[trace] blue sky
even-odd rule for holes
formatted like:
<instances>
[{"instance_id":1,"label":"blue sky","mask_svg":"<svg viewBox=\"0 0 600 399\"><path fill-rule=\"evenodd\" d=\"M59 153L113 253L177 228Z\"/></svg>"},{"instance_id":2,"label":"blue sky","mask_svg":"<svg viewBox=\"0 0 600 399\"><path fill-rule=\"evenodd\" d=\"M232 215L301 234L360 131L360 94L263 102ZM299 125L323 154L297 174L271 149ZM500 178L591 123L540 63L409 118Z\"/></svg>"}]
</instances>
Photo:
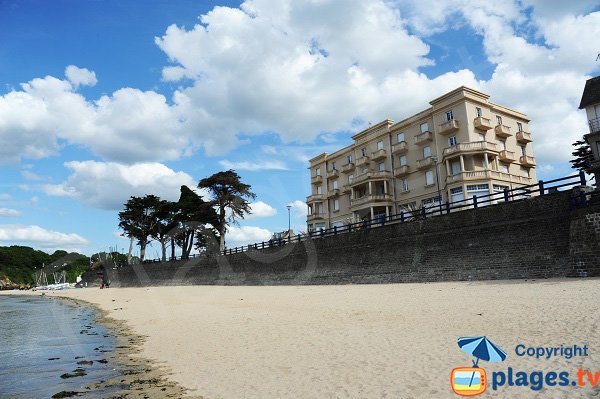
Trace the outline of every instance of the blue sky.
<instances>
[{"instance_id":1,"label":"blue sky","mask_svg":"<svg viewBox=\"0 0 600 399\"><path fill-rule=\"evenodd\" d=\"M399 120L427 107L429 100L464 83L489 93L494 101L523 111L530 116L540 179L569 174L570 144L586 131L585 116L576 108L586 79L598 74L600 15L595 1L568 2L533 0L495 2L450 0L427 3L415 0L381 1L273 1L221 2L181 0L141 2L132 0L76 1L0 0L0 245L25 244L48 251L64 248L90 253L111 247L126 248L128 242L118 237L117 212L129 195L155 194L176 200L180 184L195 185L199 179L232 166L258 195L254 216L232 230L227 242L233 245L258 241L287 228L287 204L292 203L292 225L297 230L305 230L303 202L309 190L307 158L348 145L353 132L386 118Z\"/></svg>"}]
</instances>

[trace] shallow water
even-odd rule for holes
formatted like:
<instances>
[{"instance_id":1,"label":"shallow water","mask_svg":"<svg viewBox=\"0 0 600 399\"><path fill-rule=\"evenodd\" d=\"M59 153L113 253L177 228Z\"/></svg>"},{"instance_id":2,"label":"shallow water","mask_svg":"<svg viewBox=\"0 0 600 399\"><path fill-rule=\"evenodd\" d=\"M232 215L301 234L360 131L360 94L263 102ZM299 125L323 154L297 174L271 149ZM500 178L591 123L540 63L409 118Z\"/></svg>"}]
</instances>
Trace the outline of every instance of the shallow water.
<instances>
[{"instance_id":1,"label":"shallow water","mask_svg":"<svg viewBox=\"0 0 600 399\"><path fill-rule=\"evenodd\" d=\"M49 398L60 391L74 391L83 393L77 397L92 398L107 397L108 391L93 388L94 384L116 377L118 373L108 356L115 346L117 340L106 328L94 322L94 310L82 305L73 305L57 298L14 296L0 296L0 398ZM68 378L60 378L65 374L71 374L78 370L86 375Z\"/></svg>"}]
</instances>

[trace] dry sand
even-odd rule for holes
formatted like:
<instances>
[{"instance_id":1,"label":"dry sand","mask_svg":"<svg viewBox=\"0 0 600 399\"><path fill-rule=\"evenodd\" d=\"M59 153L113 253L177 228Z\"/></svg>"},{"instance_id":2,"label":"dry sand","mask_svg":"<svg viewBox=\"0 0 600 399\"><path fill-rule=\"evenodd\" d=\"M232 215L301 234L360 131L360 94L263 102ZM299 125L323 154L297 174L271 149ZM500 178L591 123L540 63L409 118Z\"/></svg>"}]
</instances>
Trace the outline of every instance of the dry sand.
<instances>
[{"instance_id":1,"label":"dry sand","mask_svg":"<svg viewBox=\"0 0 600 399\"><path fill-rule=\"evenodd\" d=\"M137 357L149 359L164 370L165 376L190 390L191 395L207 398L454 398L448 379L452 368L471 365L471 357L458 348L456 341L459 336L486 335L509 354L504 363L480 363L489 373L508 370L570 372L574 379L579 367L600 372L600 337L598 307L600 300L600 279L580 280L558 280L375 285L253 287L198 286L107 289L89 288L49 294L88 301L106 311L109 317L122 321L134 332L146 338ZM531 398L600 397L600 389L588 387L551 387L536 393L527 387L505 387L493 391L490 387L484 396L494 398ZM530 346L588 345L589 357L545 360L515 356L515 346L520 343Z\"/></svg>"}]
</instances>

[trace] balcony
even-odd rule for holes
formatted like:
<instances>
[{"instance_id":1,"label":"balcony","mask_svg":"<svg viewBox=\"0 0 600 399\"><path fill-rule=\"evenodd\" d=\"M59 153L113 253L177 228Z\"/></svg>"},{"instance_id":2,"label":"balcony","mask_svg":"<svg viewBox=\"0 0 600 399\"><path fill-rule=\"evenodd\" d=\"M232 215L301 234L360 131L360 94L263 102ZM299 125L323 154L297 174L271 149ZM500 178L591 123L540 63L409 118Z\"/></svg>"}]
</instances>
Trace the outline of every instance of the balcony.
<instances>
[{"instance_id":1,"label":"balcony","mask_svg":"<svg viewBox=\"0 0 600 399\"><path fill-rule=\"evenodd\" d=\"M439 125L439 134L446 135L454 132L458 130L459 126L458 121L454 120L451 120L446 122Z\"/></svg>"},{"instance_id":2,"label":"balcony","mask_svg":"<svg viewBox=\"0 0 600 399\"><path fill-rule=\"evenodd\" d=\"M332 189L328 191L328 197L332 197L337 196L340 194L340 190L338 189Z\"/></svg>"},{"instance_id":3,"label":"balcony","mask_svg":"<svg viewBox=\"0 0 600 399\"><path fill-rule=\"evenodd\" d=\"M467 181L487 179L493 179L516 183L527 184L532 184L532 179L528 177L516 175L513 175L509 173L492 170L482 170L478 171L464 171L447 177L445 182L450 183L460 181Z\"/></svg>"},{"instance_id":4,"label":"balcony","mask_svg":"<svg viewBox=\"0 0 600 399\"><path fill-rule=\"evenodd\" d=\"M589 123L590 133L594 133L600 131L600 117L595 119L589 120Z\"/></svg>"},{"instance_id":5,"label":"balcony","mask_svg":"<svg viewBox=\"0 0 600 399\"><path fill-rule=\"evenodd\" d=\"M514 162L516 158L514 152L505 150L501 150L499 154L498 159L503 162Z\"/></svg>"},{"instance_id":6,"label":"balcony","mask_svg":"<svg viewBox=\"0 0 600 399\"><path fill-rule=\"evenodd\" d=\"M522 143L528 143L532 142L532 137L530 133L522 131L520 131L516 133L516 140Z\"/></svg>"},{"instance_id":7,"label":"balcony","mask_svg":"<svg viewBox=\"0 0 600 399\"><path fill-rule=\"evenodd\" d=\"M407 165L402 165L402 166L395 168L394 169L394 176L399 177L401 177L407 175L409 172L409 166Z\"/></svg>"},{"instance_id":8,"label":"balcony","mask_svg":"<svg viewBox=\"0 0 600 399\"><path fill-rule=\"evenodd\" d=\"M479 130L487 131L493 127L490 119L486 118L480 116L474 119L474 127Z\"/></svg>"},{"instance_id":9,"label":"balcony","mask_svg":"<svg viewBox=\"0 0 600 399\"><path fill-rule=\"evenodd\" d=\"M431 156L426 158L418 160L417 161L417 169L422 170L420 169L425 169L431 167L435 164L433 159Z\"/></svg>"},{"instance_id":10,"label":"balcony","mask_svg":"<svg viewBox=\"0 0 600 399\"><path fill-rule=\"evenodd\" d=\"M314 194L307 197L307 203L323 201L325 200L325 196L321 194Z\"/></svg>"},{"instance_id":11,"label":"balcony","mask_svg":"<svg viewBox=\"0 0 600 399\"><path fill-rule=\"evenodd\" d=\"M387 151L384 149L379 149L371 154L371 158L373 161L377 161L383 159L385 159L387 156Z\"/></svg>"},{"instance_id":12,"label":"balcony","mask_svg":"<svg viewBox=\"0 0 600 399\"><path fill-rule=\"evenodd\" d=\"M468 152L478 152L493 151L497 151L497 145L494 143L483 141L478 141L474 142L470 142L462 143L449 147L445 148L443 151L443 156L445 157L456 154Z\"/></svg>"},{"instance_id":13,"label":"balcony","mask_svg":"<svg viewBox=\"0 0 600 399\"><path fill-rule=\"evenodd\" d=\"M327 178L335 178L339 176L339 171L338 173L337 169L333 169L333 170L327 172Z\"/></svg>"},{"instance_id":14,"label":"balcony","mask_svg":"<svg viewBox=\"0 0 600 399\"><path fill-rule=\"evenodd\" d=\"M351 191L351 184L349 183L350 184L346 184L342 186L341 192L344 194L346 193L350 193Z\"/></svg>"},{"instance_id":15,"label":"balcony","mask_svg":"<svg viewBox=\"0 0 600 399\"><path fill-rule=\"evenodd\" d=\"M352 172L355 168L355 164L353 163L349 163L342 166L341 171L344 173L348 173Z\"/></svg>"},{"instance_id":16,"label":"balcony","mask_svg":"<svg viewBox=\"0 0 600 399\"><path fill-rule=\"evenodd\" d=\"M415 136L414 140L416 145L419 145L433 140L433 136L431 132L427 131L422 133L421 133L416 136Z\"/></svg>"},{"instance_id":17,"label":"balcony","mask_svg":"<svg viewBox=\"0 0 600 399\"><path fill-rule=\"evenodd\" d=\"M368 172L354 177L354 178L349 184L353 187L364 183L368 181L372 181L381 180L391 179L391 173L387 171L380 171L378 172Z\"/></svg>"},{"instance_id":18,"label":"balcony","mask_svg":"<svg viewBox=\"0 0 600 399\"><path fill-rule=\"evenodd\" d=\"M356 167L360 167L368 165L370 161L370 158L367 156L362 156L356 160Z\"/></svg>"},{"instance_id":19,"label":"balcony","mask_svg":"<svg viewBox=\"0 0 600 399\"><path fill-rule=\"evenodd\" d=\"M389 194L376 194L368 195L368 194L362 197L350 200L350 206L353 207L370 203L383 202L388 202L392 201L392 196Z\"/></svg>"},{"instance_id":20,"label":"balcony","mask_svg":"<svg viewBox=\"0 0 600 399\"><path fill-rule=\"evenodd\" d=\"M510 127L505 125L497 125L495 128L495 134L500 137L509 137L511 136Z\"/></svg>"},{"instance_id":21,"label":"balcony","mask_svg":"<svg viewBox=\"0 0 600 399\"><path fill-rule=\"evenodd\" d=\"M531 156L523 155L519 158L519 162L520 162L522 166L531 167L535 167L536 165L535 158Z\"/></svg>"},{"instance_id":22,"label":"balcony","mask_svg":"<svg viewBox=\"0 0 600 399\"><path fill-rule=\"evenodd\" d=\"M408 145L405 140L401 142L397 143L392 146L392 153L395 154L403 153L407 151L408 151Z\"/></svg>"},{"instance_id":23,"label":"balcony","mask_svg":"<svg viewBox=\"0 0 600 399\"><path fill-rule=\"evenodd\" d=\"M311 177L311 183L316 184L322 183L323 181L323 179L321 175L315 175Z\"/></svg>"},{"instance_id":24,"label":"balcony","mask_svg":"<svg viewBox=\"0 0 600 399\"><path fill-rule=\"evenodd\" d=\"M312 214L308 214L307 217L307 221L309 221L323 219L325 218L325 214L323 213L314 213Z\"/></svg>"}]
</instances>

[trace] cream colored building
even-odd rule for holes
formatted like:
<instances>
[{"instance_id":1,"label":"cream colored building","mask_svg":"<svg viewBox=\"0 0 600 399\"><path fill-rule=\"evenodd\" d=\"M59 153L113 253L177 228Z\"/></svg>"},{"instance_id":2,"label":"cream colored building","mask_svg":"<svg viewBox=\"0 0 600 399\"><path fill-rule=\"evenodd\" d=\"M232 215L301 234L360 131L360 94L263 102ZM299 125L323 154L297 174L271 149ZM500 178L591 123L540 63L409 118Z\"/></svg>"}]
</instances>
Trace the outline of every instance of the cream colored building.
<instances>
[{"instance_id":1,"label":"cream colored building","mask_svg":"<svg viewBox=\"0 0 600 399\"><path fill-rule=\"evenodd\" d=\"M352 144L331 154L323 153L310 160L311 194L307 199L309 210L307 221L309 231L340 226L385 215L398 214L401 210L435 206L446 201L459 201L536 183L535 166L527 115L491 102L488 95L463 86L431 101L431 107L397 123L385 120L354 135Z\"/></svg>"}]
</instances>

